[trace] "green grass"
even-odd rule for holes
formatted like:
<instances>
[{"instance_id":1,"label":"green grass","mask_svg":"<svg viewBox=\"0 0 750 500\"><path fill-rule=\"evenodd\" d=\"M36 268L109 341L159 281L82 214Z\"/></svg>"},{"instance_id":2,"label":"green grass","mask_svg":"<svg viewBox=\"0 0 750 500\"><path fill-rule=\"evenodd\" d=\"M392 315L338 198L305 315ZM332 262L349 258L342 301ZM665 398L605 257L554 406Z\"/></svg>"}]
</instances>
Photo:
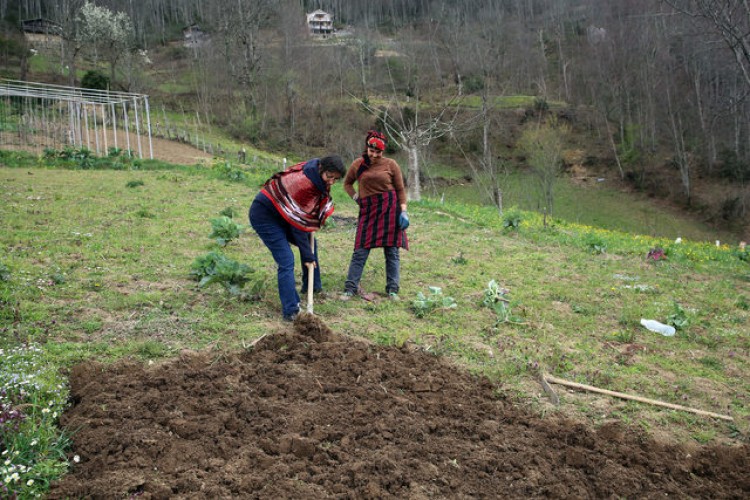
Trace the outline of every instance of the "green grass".
<instances>
[{"instance_id":1,"label":"green grass","mask_svg":"<svg viewBox=\"0 0 750 500\"><path fill-rule=\"evenodd\" d=\"M519 210L519 227L508 231L494 209L473 204L426 202L411 203L410 251L402 253L402 302L316 301L315 312L336 332L368 338L382 345L412 344L450 359L499 382L512 399L540 412L557 411L596 423L613 418L674 439L704 442L746 441L750 394L748 256L735 248L696 241L636 235L555 219L545 228L540 215ZM222 162L208 167L186 167L143 161L107 171L105 161L86 165L55 157L43 159L3 151L0 162L0 217L6 230L0 233L0 348L7 350L37 344L52 373L63 373L75 363L91 359L107 362L126 357L143 361L174 356L182 349L238 349L264 334L284 328L275 287L275 263L251 230L221 247L211 236L211 220L230 208L239 224L247 225L247 209L259 186L274 170L271 165L244 170L239 177ZM336 224L317 234L325 290L342 291L351 252L357 206L335 185ZM538 369L575 381L734 416L734 424L596 396L560 391L562 405L555 410L546 403L534 375ZM251 278L261 292L257 298L233 296L218 285L198 289L188 274L195 258L216 250L253 269ZM667 322L678 303L690 322L671 339L645 330L638 324L641 317ZM362 284L366 290L383 292L385 283L383 255L375 251L368 262ZM419 318L414 303L420 292L427 295L431 287L440 287L442 294L455 300L456 308L432 306ZM511 313L482 304L491 280L504 289ZM64 437L54 438L54 420L37 420L34 429L49 437L50 450L61 450ZM646 254L657 245L666 250L666 260L649 261ZM63 456L55 462L58 472L68 467ZM592 242L607 250L592 252ZM134 180L143 181L135 189L127 186ZM630 211L621 208L623 222Z\"/></svg>"},{"instance_id":2,"label":"green grass","mask_svg":"<svg viewBox=\"0 0 750 500\"><path fill-rule=\"evenodd\" d=\"M568 178L562 176L555 185L555 203L552 216L567 221L640 235L663 237L674 240L678 237L702 241L736 241L736 235L709 226L675 210L670 212L656 207L654 201L646 196L635 193L626 195L622 191L608 186L607 182L592 182L585 186L577 185ZM449 186L438 185L428 180L423 188L423 195L452 202L480 204L489 204L489 198L478 186L482 181L467 182L461 180L464 173L453 167L442 165L430 165L427 171L430 176L450 179L455 182ZM542 212L543 208L538 205L534 178L528 174L515 171L502 179L505 208L516 207L532 211Z\"/></svg>"},{"instance_id":3,"label":"green grass","mask_svg":"<svg viewBox=\"0 0 750 500\"><path fill-rule=\"evenodd\" d=\"M520 109L533 108L537 102L539 98L534 96L520 95L514 96L491 96L490 105L497 109ZM481 96L463 96L457 104L461 106L476 109L481 109L482 105ZM566 103L558 101L547 101L548 106L553 109L563 108Z\"/></svg>"}]
</instances>

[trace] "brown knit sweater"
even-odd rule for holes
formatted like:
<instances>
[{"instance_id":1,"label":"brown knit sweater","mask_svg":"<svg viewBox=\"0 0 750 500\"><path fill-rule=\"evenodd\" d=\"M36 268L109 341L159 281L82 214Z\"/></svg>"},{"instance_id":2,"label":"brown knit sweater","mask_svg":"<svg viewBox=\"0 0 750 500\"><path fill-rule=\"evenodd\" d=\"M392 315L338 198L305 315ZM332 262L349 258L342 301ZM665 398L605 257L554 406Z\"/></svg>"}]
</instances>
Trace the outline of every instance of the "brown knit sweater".
<instances>
[{"instance_id":1,"label":"brown knit sweater","mask_svg":"<svg viewBox=\"0 0 750 500\"><path fill-rule=\"evenodd\" d=\"M361 176L357 180L357 173L361 164L364 160L360 157L352 163L344 179L343 186L347 194L352 198L355 193L354 182L358 183L358 193L360 198L364 198L372 195L395 190L398 198L399 205L407 205L407 199L402 172L397 162L389 158L382 157L372 162L370 166L365 169Z\"/></svg>"}]
</instances>

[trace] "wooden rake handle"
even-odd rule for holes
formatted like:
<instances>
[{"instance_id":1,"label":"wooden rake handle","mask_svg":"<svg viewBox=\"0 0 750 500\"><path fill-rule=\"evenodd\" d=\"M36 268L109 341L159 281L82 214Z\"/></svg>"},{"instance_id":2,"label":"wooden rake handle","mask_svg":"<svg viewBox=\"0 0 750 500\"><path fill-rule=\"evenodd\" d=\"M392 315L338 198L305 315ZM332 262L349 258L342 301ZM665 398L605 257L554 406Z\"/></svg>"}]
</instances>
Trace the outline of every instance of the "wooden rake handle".
<instances>
[{"instance_id":1,"label":"wooden rake handle","mask_svg":"<svg viewBox=\"0 0 750 500\"><path fill-rule=\"evenodd\" d=\"M573 388L597 393L634 401L692 413L699 415L711 417L727 421L734 421L733 417L725 415L661 401L623 393L611 391L554 377L546 374L542 376L547 382L561 385Z\"/></svg>"}]
</instances>

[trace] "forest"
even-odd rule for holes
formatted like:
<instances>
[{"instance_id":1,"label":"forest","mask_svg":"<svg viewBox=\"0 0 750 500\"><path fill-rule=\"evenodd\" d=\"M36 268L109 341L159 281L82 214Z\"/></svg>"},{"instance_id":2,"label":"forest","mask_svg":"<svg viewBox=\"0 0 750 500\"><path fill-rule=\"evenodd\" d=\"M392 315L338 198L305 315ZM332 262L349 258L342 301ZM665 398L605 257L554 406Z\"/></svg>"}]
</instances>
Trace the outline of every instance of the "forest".
<instances>
[{"instance_id":1,"label":"forest","mask_svg":"<svg viewBox=\"0 0 750 500\"><path fill-rule=\"evenodd\" d=\"M3 77L26 79L33 52L19 30L23 20L41 18L55 22L61 39L57 69L45 75L53 83L80 85L82 68L100 67L110 88L153 95L159 106L191 112L240 140L271 151L292 151L300 156L331 150L357 154L363 130L374 126L386 129L392 143L406 158L410 196L418 200L424 172L437 163L458 165L482 180L482 196L502 210L503 172L524 163L539 170L543 185L547 169L567 166L553 151L540 156L537 168L518 145L531 147L540 137L524 137L523 123L540 123L557 134L572 130L586 161L638 189L696 210L716 223L743 225L748 213L750 169L750 8L746 1L674 0L397 0L373 2L358 0L303 1L293 0L97 0L1 0ZM304 14L321 9L333 15L336 34L323 38L309 35ZM717 187L711 199L695 197L696 185L709 182ZM190 26L202 35L186 44L183 33Z\"/></svg>"}]
</instances>

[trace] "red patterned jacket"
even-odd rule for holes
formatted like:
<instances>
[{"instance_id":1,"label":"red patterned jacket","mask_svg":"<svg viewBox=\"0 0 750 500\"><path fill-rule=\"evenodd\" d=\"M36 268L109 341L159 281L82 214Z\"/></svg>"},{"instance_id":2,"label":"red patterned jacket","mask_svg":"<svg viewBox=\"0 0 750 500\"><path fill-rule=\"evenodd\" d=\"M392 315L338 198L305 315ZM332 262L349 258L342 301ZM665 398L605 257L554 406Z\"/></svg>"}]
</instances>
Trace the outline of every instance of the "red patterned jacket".
<instances>
[{"instance_id":1,"label":"red patterned jacket","mask_svg":"<svg viewBox=\"0 0 750 500\"><path fill-rule=\"evenodd\" d=\"M334 211L334 205L327 188L318 171L319 159L316 158L307 162L302 162L292 166L285 171L274 174L265 184L261 191L272 203L285 220L294 227L302 231L311 232L319 230ZM319 182L314 182L310 177L319 180Z\"/></svg>"}]
</instances>

